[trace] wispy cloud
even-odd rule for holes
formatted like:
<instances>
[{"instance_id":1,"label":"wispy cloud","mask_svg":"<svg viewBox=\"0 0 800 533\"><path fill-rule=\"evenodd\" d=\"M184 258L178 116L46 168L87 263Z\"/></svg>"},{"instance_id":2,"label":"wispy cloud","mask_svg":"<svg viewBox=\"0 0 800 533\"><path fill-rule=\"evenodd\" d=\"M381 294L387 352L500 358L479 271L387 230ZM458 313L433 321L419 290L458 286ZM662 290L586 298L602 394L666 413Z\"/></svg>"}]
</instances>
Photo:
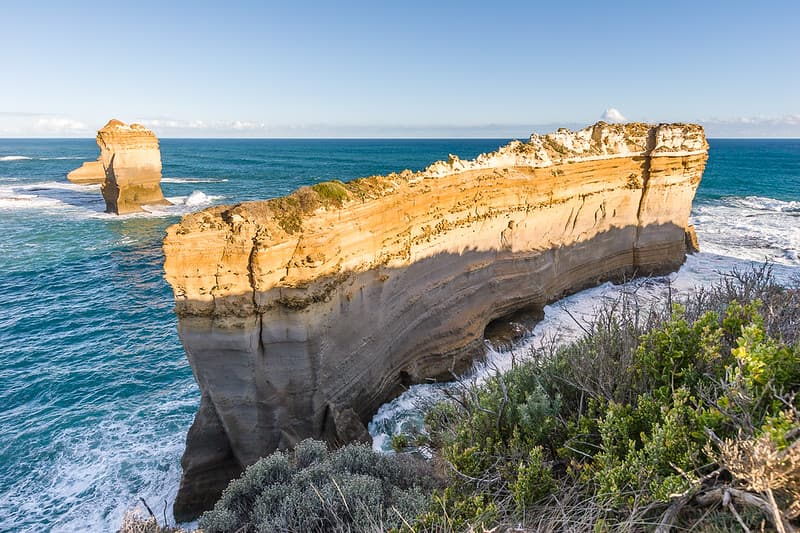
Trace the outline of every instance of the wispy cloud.
<instances>
[{"instance_id":1,"label":"wispy cloud","mask_svg":"<svg viewBox=\"0 0 800 533\"><path fill-rule=\"evenodd\" d=\"M246 121L235 121L231 124L231 128L238 131L242 131L261 130L265 129L265 124L256 122Z\"/></svg>"},{"instance_id":2,"label":"wispy cloud","mask_svg":"<svg viewBox=\"0 0 800 533\"><path fill-rule=\"evenodd\" d=\"M49 134L64 133L81 133L89 130L87 125L80 121L69 118L52 116L37 119L33 126L38 131Z\"/></svg>"},{"instance_id":3,"label":"wispy cloud","mask_svg":"<svg viewBox=\"0 0 800 533\"><path fill-rule=\"evenodd\" d=\"M0 135L6 136L29 137L80 137L93 136L95 132L85 122L66 115L41 113L13 112L0 112Z\"/></svg>"},{"instance_id":4,"label":"wispy cloud","mask_svg":"<svg viewBox=\"0 0 800 533\"><path fill-rule=\"evenodd\" d=\"M124 122L137 122L151 129L160 137L195 137L218 138L231 137L340 138L527 138L532 132L547 133L562 127L578 130L592 122L533 123L463 124L333 124L329 123L273 124L253 118L230 120L185 119L170 117L120 117ZM91 138L109 117L89 120L83 117L44 113L0 112L0 137L82 137ZM800 114L789 114L781 116L751 116L719 118L658 117L658 121L689 121L704 124L708 137L800 137ZM608 108L600 119L610 122L626 121L626 117L617 108Z\"/></svg>"},{"instance_id":5,"label":"wispy cloud","mask_svg":"<svg viewBox=\"0 0 800 533\"><path fill-rule=\"evenodd\" d=\"M145 118L132 121L153 129L176 130L204 130L210 132L243 131L254 131L266 129L266 124L262 122L245 120L223 121L184 120L153 118Z\"/></svg>"},{"instance_id":6,"label":"wispy cloud","mask_svg":"<svg viewBox=\"0 0 800 533\"><path fill-rule=\"evenodd\" d=\"M185 120L163 119L137 119L130 122L138 123L150 128L181 129L191 129L196 130L209 129L210 125L204 121L200 120L193 120L189 121Z\"/></svg>"},{"instance_id":7,"label":"wispy cloud","mask_svg":"<svg viewBox=\"0 0 800 533\"><path fill-rule=\"evenodd\" d=\"M788 114L780 116L747 116L728 118L713 118L702 119L698 121L705 127L707 136L712 137L800 137L800 114Z\"/></svg>"}]
</instances>

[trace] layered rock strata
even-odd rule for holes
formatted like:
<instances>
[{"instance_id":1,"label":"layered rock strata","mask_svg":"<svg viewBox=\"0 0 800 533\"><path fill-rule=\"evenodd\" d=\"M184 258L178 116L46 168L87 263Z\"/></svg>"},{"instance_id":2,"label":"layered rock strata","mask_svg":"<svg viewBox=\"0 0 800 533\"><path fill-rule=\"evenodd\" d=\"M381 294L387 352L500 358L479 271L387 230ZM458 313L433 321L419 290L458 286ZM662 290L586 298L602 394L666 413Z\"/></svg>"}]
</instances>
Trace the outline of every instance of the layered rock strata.
<instances>
[{"instance_id":1,"label":"layered rock strata","mask_svg":"<svg viewBox=\"0 0 800 533\"><path fill-rule=\"evenodd\" d=\"M95 161L84 162L80 167L68 173L67 178L70 182L82 185L97 184L102 184L105 180L105 170L102 161L99 159Z\"/></svg>"},{"instance_id":2,"label":"layered rock strata","mask_svg":"<svg viewBox=\"0 0 800 533\"><path fill-rule=\"evenodd\" d=\"M127 124L112 118L103 128L98 131L96 139L101 152L98 162L88 162L68 175L68 179L76 183L101 183L101 190L106 203L106 212L120 214L143 211L142 205L165 205L170 203L164 198L160 185L162 165L158 139L152 131L139 124ZM98 180L98 172L102 167L102 179Z\"/></svg>"},{"instance_id":3,"label":"layered rock strata","mask_svg":"<svg viewBox=\"0 0 800 533\"><path fill-rule=\"evenodd\" d=\"M483 335L488 323L522 309L537 310L563 295L608 279L673 271L685 260L686 224L707 156L707 144L701 126L685 124L597 124L579 131L562 130L505 146L468 162L453 156L426 169L305 187L284 198L213 208L186 216L168 229L164 242L166 278L174 290L179 333L203 396L182 459L184 474L174 508L176 519L186 519L211 506L230 478L263 455L307 437L323 438L333 443L369 438L364 426L378 408L409 385L431 379L450 379L483 353Z\"/></svg>"}]
</instances>

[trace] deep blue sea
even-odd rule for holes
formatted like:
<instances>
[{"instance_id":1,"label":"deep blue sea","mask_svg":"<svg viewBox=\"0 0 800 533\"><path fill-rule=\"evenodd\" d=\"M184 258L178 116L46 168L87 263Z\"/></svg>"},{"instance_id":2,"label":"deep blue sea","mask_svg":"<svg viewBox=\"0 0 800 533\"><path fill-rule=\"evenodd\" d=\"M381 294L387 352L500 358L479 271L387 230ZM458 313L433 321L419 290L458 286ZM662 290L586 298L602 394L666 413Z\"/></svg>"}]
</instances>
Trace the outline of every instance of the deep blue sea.
<instances>
[{"instance_id":1,"label":"deep blue sea","mask_svg":"<svg viewBox=\"0 0 800 533\"><path fill-rule=\"evenodd\" d=\"M210 205L281 196L302 185L424 167L452 153L468 159L504 144L507 140L162 140L163 190L174 206L122 217L106 214L98 186L77 186L65 181L66 172L99 155L95 140L0 140L0 531L115 531L124 512L143 496L158 515L166 504L168 516L178 486L184 439L200 397L177 335L171 291L163 279L161 241L166 227L186 212ZM784 279L800 273L800 140L719 140L711 140L710 159L692 211L703 251L692 257L671 282L683 287L706 283L720 272L767 259ZM410 400L401 398L384 408L371 426L378 447L395 428ZM585 307L603 287L567 298L570 306ZM558 330L555 306L544 323Z\"/></svg>"}]
</instances>

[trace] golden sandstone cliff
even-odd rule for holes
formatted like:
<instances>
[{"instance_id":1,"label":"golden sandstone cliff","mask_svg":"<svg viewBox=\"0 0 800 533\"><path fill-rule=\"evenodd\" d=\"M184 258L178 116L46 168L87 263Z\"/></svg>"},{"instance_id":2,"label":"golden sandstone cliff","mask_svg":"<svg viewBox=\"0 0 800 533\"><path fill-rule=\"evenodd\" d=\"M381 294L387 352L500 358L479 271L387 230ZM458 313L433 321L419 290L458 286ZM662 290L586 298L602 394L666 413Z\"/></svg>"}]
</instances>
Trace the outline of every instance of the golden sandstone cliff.
<instances>
[{"instance_id":1,"label":"golden sandstone cliff","mask_svg":"<svg viewBox=\"0 0 800 533\"><path fill-rule=\"evenodd\" d=\"M106 212L120 214L142 211L142 205L167 204L160 187L162 165L158 139L152 131L139 124L126 124L113 118L98 132L96 139L102 153L97 161L87 162L67 175L70 181L81 184L101 183L101 190L106 203Z\"/></svg>"},{"instance_id":2,"label":"golden sandstone cliff","mask_svg":"<svg viewBox=\"0 0 800 533\"><path fill-rule=\"evenodd\" d=\"M305 187L284 198L213 208L188 215L168 229L164 242L166 278L174 290L181 339L203 396L187 440L182 484L174 507L176 519L187 519L213 504L229 480L263 455L311 436L335 442L369 438L365 426L378 407L412 383L452 377L483 352L482 336L489 322L521 309L538 309L563 295L611 278L674 271L685 259L687 218L707 159L707 144L701 126L684 124L598 124L576 132L565 130L512 143L468 162L453 156L424 170Z\"/></svg>"}]
</instances>

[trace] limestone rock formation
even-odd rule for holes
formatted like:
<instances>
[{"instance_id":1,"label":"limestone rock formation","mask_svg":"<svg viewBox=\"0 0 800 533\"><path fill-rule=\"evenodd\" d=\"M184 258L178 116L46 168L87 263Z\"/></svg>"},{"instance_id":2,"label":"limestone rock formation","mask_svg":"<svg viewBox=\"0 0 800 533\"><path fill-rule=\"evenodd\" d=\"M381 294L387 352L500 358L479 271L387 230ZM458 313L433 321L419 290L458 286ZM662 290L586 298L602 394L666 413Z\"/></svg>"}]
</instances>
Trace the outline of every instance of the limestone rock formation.
<instances>
[{"instance_id":1,"label":"limestone rock formation","mask_svg":"<svg viewBox=\"0 0 800 533\"><path fill-rule=\"evenodd\" d=\"M168 229L164 242L166 278L174 290L179 333L202 394L182 462L185 474L174 507L176 519L188 519L211 505L230 478L263 455L310 436L335 442L369 438L364 426L378 408L410 384L432 379L449 379L483 353L482 335L492 321L522 309L539 309L566 294L611 278L673 271L685 260L687 219L707 158L707 144L701 126L684 124L597 124L578 131L562 130L511 144L467 162L453 156L424 170L305 187L284 198L214 207L187 216Z\"/></svg>"},{"instance_id":2,"label":"limestone rock formation","mask_svg":"<svg viewBox=\"0 0 800 533\"><path fill-rule=\"evenodd\" d=\"M73 183L84 185L93 184L102 184L105 180L105 171L103 167L102 161L99 159L95 161L84 162L80 167L72 171L67 174L67 179Z\"/></svg>"},{"instance_id":3,"label":"limestone rock formation","mask_svg":"<svg viewBox=\"0 0 800 533\"><path fill-rule=\"evenodd\" d=\"M120 214L142 211L142 205L168 205L169 203L164 197L160 187L162 165L158 139L152 131L139 124L126 124L114 118L98 131L96 139L101 151L98 162L87 162L77 169L68 174L68 179L76 183L101 183L101 190L106 203L106 212ZM102 179L98 179L99 171L102 171Z\"/></svg>"},{"instance_id":4,"label":"limestone rock formation","mask_svg":"<svg viewBox=\"0 0 800 533\"><path fill-rule=\"evenodd\" d=\"M97 142L101 150L101 157L106 177L101 189L106 203L106 211L121 214L142 211L141 205L170 204L164 198L160 185L162 166L158 140L152 131L138 124L127 125L117 120L112 119L97 133Z\"/></svg>"}]
</instances>

